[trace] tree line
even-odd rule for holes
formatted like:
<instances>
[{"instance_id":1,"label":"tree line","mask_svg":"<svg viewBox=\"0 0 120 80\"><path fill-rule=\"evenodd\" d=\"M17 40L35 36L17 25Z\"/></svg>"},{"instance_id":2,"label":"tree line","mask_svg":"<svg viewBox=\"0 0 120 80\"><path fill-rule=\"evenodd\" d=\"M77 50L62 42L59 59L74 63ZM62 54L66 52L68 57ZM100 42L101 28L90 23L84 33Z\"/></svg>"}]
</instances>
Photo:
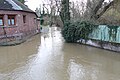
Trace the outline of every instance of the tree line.
<instances>
[{"instance_id":1,"label":"tree line","mask_svg":"<svg viewBox=\"0 0 120 80\"><path fill-rule=\"evenodd\" d=\"M120 2L119 0L107 0L109 1L105 0L85 0L87 1L83 0L84 1L79 0L75 2L76 1L64 0L44 0L44 2L41 8L42 9L37 8L36 10L38 14L39 13L41 12L38 10L42 10L44 9L46 14L49 14L51 21L53 21L56 19L53 19L57 17L55 16L59 17L58 16L60 17L62 22L64 23L64 21L68 20L72 20L74 21L82 19L83 20L87 20L95 22L97 21L102 22L103 18L101 19L102 16L111 8L115 8L116 4L119 2ZM104 22L105 20L106 19L108 18L104 18ZM111 16L106 16L109 17Z\"/></svg>"}]
</instances>

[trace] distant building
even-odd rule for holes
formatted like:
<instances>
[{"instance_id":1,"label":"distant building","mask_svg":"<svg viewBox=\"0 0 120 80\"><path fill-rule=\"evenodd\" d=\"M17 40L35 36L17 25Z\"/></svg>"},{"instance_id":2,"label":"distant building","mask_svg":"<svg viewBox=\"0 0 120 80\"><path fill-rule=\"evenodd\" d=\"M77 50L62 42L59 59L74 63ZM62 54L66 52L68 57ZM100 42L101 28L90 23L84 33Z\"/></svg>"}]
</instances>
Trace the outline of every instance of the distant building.
<instances>
[{"instance_id":1,"label":"distant building","mask_svg":"<svg viewBox=\"0 0 120 80\"><path fill-rule=\"evenodd\" d=\"M0 0L0 39L3 39L7 37L7 38L19 36L22 37L20 36L24 37L36 34L37 31L38 33L39 26L40 28L39 21L37 21L37 17L36 13L29 9L28 7L21 3L17 0Z\"/></svg>"}]
</instances>

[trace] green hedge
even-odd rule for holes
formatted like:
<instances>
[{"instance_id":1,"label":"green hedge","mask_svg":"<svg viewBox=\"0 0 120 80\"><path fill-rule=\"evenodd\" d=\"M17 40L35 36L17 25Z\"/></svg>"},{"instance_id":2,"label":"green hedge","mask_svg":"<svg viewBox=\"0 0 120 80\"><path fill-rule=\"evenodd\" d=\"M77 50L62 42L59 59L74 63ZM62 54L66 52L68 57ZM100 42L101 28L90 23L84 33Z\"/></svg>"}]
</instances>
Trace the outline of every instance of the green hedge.
<instances>
[{"instance_id":1,"label":"green hedge","mask_svg":"<svg viewBox=\"0 0 120 80\"><path fill-rule=\"evenodd\" d=\"M63 27L62 31L62 35L64 38L66 42L77 42L77 40L83 39L88 40L88 37L91 32L92 34L92 32L96 27L96 25L89 23L91 22L84 21L80 21L82 22L78 21L73 23L69 22L68 24L68 21L64 27Z\"/></svg>"}]
</instances>

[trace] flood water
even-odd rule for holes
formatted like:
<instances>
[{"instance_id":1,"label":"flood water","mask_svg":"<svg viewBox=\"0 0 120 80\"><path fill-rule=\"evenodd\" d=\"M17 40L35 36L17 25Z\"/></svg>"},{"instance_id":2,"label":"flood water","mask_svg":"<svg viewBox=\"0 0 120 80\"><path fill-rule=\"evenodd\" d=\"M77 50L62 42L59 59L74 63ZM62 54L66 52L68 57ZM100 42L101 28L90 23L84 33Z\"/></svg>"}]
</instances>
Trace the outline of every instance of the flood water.
<instances>
[{"instance_id":1,"label":"flood water","mask_svg":"<svg viewBox=\"0 0 120 80\"><path fill-rule=\"evenodd\" d=\"M23 43L20 45L8 47L0 47L0 80L120 80L120 54L118 53L108 51L100 49L82 45L69 43L64 43L64 41L60 34L60 32L59 28L51 28L49 33L43 33L35 36L28 40L27 42Z\"/></svg>"}]
</instances>

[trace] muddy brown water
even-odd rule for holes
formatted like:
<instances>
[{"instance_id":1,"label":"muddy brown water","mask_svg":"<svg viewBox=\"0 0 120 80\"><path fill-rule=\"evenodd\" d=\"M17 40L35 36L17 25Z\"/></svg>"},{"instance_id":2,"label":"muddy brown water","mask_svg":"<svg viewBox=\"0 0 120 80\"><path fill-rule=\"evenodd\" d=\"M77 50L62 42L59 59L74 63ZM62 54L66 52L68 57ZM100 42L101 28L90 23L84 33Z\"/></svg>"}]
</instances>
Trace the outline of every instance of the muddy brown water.
<instances>
[{"instance_id":1,"label":"muddy brown water","mask_svg":"<svg viewBox=\"0 0 120 80\"><path fill-rule=\"evenodd\" d=\"M21 44L21 45L5 47L0 47L0 80L120 80L120 54L118 53L108 51L92 47L88 46L80 45L79 44L65 43L64 42L63 38L61 37L59 28L51 28L49 33L43 33L35 36L30 39L26 42Z\"/></svg>"}]
</instances>

